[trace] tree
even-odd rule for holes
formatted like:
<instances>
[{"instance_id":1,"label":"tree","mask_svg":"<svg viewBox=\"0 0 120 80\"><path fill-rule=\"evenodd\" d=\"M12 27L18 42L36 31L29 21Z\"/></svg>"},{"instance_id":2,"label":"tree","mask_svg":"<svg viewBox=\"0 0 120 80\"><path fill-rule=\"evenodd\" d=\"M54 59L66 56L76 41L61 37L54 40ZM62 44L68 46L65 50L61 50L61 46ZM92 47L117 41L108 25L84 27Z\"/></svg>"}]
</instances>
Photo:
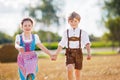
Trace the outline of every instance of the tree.
<instances>
[{"instance_id":1,"label":"tree","mask_svg":"<svg viewBox=\"0 0 120 80\"><path fill-rule=\"evenodd\" d=\"M56 24L57 28L60 24L60 21L65 19L61 16L61 15L63 7L63 0L59 1L55 0L38 0L38 2L37 2L35 7L32 7L31 5L26 8L26 9L29 13L29 15L33 17L37 22L38 23L43 23L44 25L44 26L48 27L52 24ZM48 42L52 41L51 40L51 35L49 33L50 29L49 28L46 30L49 30L47 35L48 39Z\"/></svg>"},{"instance_id":2,"label":"tree","mask_svg":"<svg viewBox=\"0 0 120 80\"><path fill-rule=\"evenodd\" d=\"M120 20L120 0L105 0L104 3L103 10L105 15L104 18L104 22L106 27L109 31L109 33L107 37L109 38L107 39L111 39L109 40L113 41L113 44L115 42L119 42L119 48L120 46L120 30L119 32L120 28L120 22L119 24ZM120 49L119 50L120 52Z\"/></svg>"},{"instance_id":3,"label":"tree","mask_svg":"<svg viewBox=\"0 0 120 80\"><path fill-rule=\"evenodd\" d=\"M55 22L58 26L60 24L59 21L60 23L60 18L61 18L63 17L59 14L62 12L63 4L64 3L59 3L55 0L38 0L38 2L37 2L35 7L32 7L30 4L26 9L29 13L29 15L33 17L34 19L35 17L35 19L39 24L39 22L44 23L44 25L48 26L47 27L51 25L51 24L55 24ZM62 1L63 0L59 1L62 2Z\"/></svg>"},{"instance_id":4,"label":"tree","mask_svg":"<svg viewBox=\"0 0 120 80\"><path fill-rule=\"evenodd\" d=\"M120 0L105 0L104 3L103 9L106 13L107 14L103 17L107 17L108 20L111 16L113 18L114 17L120 17Z\"/></svg>"}]
</instances>

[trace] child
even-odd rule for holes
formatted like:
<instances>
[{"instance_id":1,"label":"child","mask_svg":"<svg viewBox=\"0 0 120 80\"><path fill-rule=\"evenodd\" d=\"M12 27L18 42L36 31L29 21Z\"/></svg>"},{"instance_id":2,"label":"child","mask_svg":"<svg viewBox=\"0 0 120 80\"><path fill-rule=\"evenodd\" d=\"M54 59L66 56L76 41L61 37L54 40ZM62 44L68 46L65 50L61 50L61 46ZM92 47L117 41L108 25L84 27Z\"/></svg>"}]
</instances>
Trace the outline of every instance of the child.
<instances>
[{"instance_id":1,"label":"child","mask_svg":"<svg viewBox=\"0 0 120 80\"><path fill-rule=\"evenodd\" d=\"M20 79L23 80L34 80L35 78L36 72L38 71L37 60L37 56L35 52L35 45L36 45L51 57L51 55L47 48L44 47L41 42L37 34L32 34L33 22L34 21L30 18L24 18L21 23L22 30L23 30L22 34L20 34L16 35L15 46L15 47L19 52L17 59L18 67L19 67L19 71ZM31 79L28 79L29 78Z\"/></svg>"},{"instance_id":2,"label":"child","mask_svg":"<svg viewBox=\"0 0 120 80\"><path fill-rule=\"evenodd\" d=\"M70 24L71 28L66 30L64 33L64 34L61 41L59 42L58 47L53 58L54 61L56 59L58 54L62 49L64 47L66 47L66 54L65 52L66 58L66 63L68 75L68 80L73 80L73 70L75 70L75 74L76 80L80 80L80 71L82 68L83 56L82 52L82 48L84 48L84 45L86 47L88 55L87 53L87 58L89 61L91 57L90 52L90 43L89 38L87 33L79 28L78 29L78 25L79 23L81 18L79 14L75 12L72 12L70 16L68 18L68 23Z\"/></svg>"}]
</instances>

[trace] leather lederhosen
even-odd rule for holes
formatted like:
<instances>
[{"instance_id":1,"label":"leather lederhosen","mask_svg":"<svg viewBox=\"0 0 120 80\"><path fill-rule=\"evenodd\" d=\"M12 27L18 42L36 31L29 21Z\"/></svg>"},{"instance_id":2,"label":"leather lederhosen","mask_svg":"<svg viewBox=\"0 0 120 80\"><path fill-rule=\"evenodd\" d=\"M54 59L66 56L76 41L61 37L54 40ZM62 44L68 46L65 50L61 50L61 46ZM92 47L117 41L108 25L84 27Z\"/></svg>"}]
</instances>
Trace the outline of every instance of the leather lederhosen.
<instances>
[{"instance_id":1,"label":"leather lederhosen","mask_svg":"<svg viewBox=\"0 0 120 80\"><path fill-rule=\"evenodd\" d=\"M68 41L67 46L68 44L68 48L66 48L66 54L65 52L66 58L66 65L70 64L74 64L75 65L75 69L77 69L81 70L82 69L82 65L83 57L81 46L81 32L82 32L80 28L80 32L79 37L69 37L69 30L67 30L67 35ZM79 48L70 48L69 45L70 40L71 41L79 41Z\"/></svg>"}]
</instances>

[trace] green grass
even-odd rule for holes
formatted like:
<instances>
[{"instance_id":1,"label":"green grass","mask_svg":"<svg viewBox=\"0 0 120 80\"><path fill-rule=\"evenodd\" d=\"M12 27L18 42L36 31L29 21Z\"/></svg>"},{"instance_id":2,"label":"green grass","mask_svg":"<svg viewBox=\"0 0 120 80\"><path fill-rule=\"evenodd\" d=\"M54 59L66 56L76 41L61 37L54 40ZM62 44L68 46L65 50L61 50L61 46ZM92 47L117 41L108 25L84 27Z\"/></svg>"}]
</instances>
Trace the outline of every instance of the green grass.
<instances>
[{"instance_id":1,"label":"green grass","mask_svg":"<svg viewBox=\"0 0 120 80\"><path fill-rule=\"evenodd\" d=\"M94 55L108 55L117 54L117 52L113 51L105 51L101 52L97 52L91 53Z\"/></svg>"},{"instance_id":2,"label":"green grass","mask_svg":"<svg viewBox=\"0 0 120 80\"><path fill-rule=\"evenodd\" d=\"M91 47L94 48L109 47L112 47L113 45L111 41L98 41L94 42L91 42ZM114 46L118 46L118 42L116 42L115 41Z\"/></svg>"},{"instance_id":3,"label":"green grass","mask_svg":"<svg viewBox=\"0 0 120 80\"><path fill-rule=\"evenodd\" d=\"M114 51L101 51L103 52L98 52L90 53L93 55L114 55L118 53ZM38 57L39 59L46 58L50 58L47 54L43 53L41 55L40 53ZM59 53L58 57L64 57L65 55L66 54L60 53ZM86 54L85 53L85 55L86 55Z\"/></svg>"},{"instance_id":4,"label":"green grass","mask_svg":"<svg viewBox=\"0 0 120 80\"><path fill-rule=\"evenodd\" d=\"M38 56L39 60L41 58L49 58L49 56L47 54L43 53L41 54L39 54Z\"/></svg>"}]
</instances>

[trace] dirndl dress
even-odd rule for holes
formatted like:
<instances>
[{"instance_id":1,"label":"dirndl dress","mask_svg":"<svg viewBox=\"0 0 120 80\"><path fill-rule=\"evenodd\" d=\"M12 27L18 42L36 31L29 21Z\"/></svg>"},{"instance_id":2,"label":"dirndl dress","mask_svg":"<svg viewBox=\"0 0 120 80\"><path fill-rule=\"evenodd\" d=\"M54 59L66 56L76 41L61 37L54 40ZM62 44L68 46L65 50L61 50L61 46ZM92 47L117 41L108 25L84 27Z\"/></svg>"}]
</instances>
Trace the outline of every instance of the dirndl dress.
<instances>
[{"instance_id":1,"label":"dirndl dress","mask_svg":"<svg viewBox=\"0 0 120 80\"><path fill-rule=\"evenodd\" d=\"M25 52L23 53L19 53L17 58L18 68L19 73L20 77L21 80L26 80L28 75L31 75L32 79L33 80L35 79L36 74L38 71L38 64L37 66L38 59L37 55L34 50L35 50L35 39L33 34L32 37L32 41L31 42L27 42L27 43L23 41L22 35L20 35L20 46L24 47Z\"/></svg>"}]
</instances>

